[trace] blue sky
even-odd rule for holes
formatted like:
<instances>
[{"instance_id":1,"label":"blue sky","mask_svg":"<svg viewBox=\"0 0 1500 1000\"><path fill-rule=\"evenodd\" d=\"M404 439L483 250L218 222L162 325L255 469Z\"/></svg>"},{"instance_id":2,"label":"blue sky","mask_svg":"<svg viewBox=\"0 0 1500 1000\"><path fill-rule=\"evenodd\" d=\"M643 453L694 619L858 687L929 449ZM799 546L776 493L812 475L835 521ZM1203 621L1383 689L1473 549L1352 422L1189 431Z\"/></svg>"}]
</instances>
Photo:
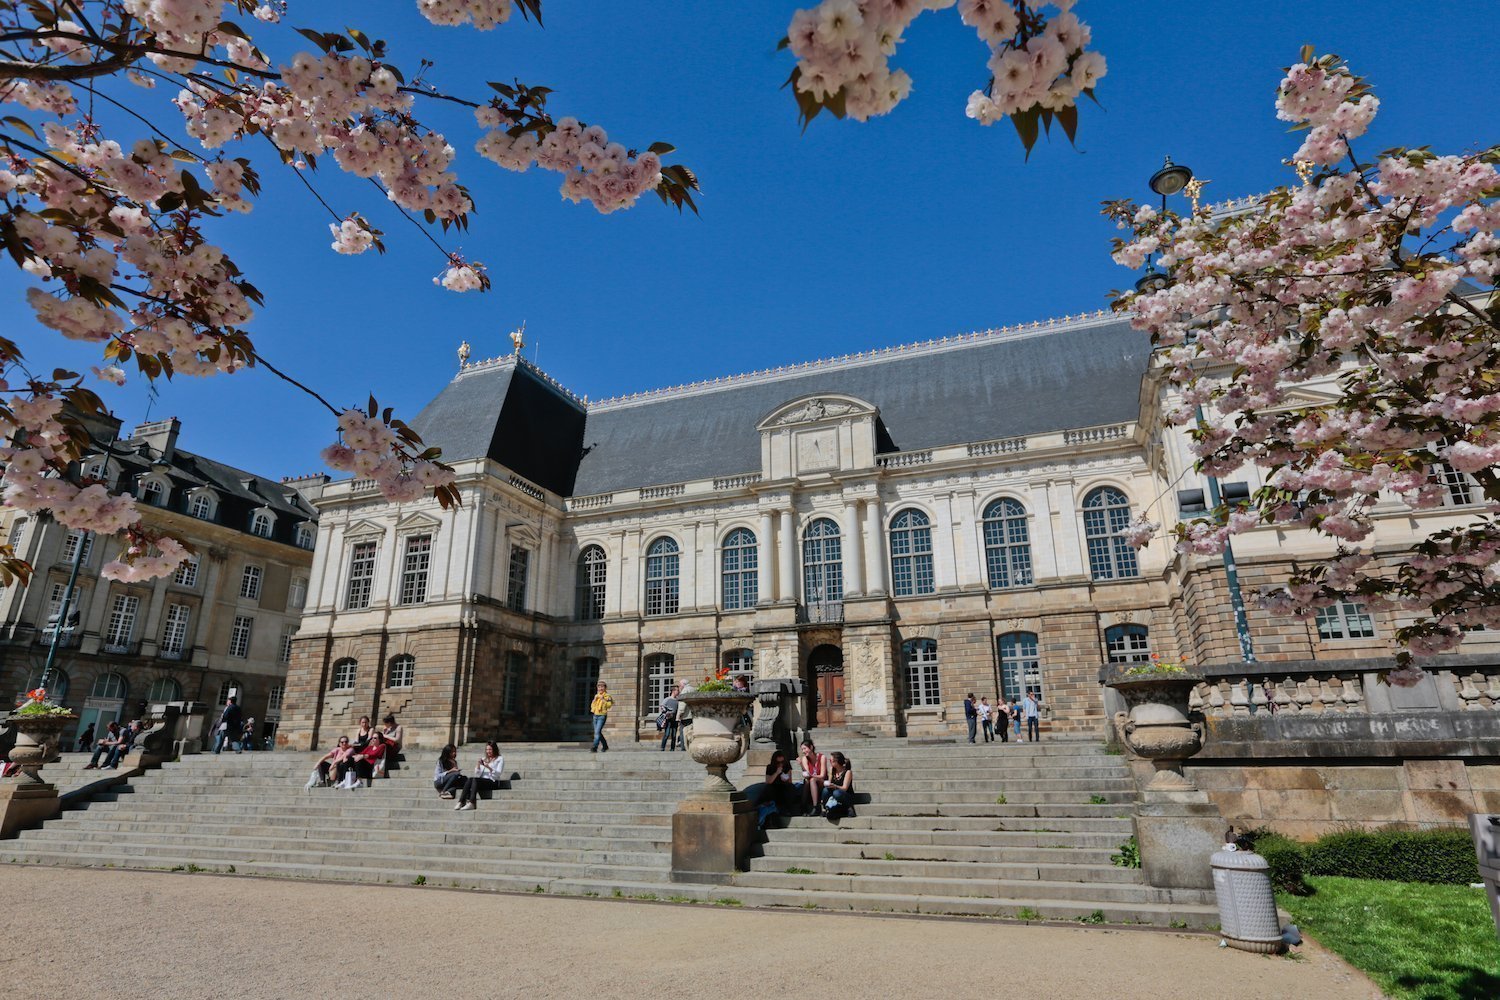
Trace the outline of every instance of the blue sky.
<instances>
[{"instance_id":1,"label":"blue sky","mask_svg":"<svg viewBox=\"0 0 1500 1000\"><path fill-rule=\"evenodd\" d=\"M506 332L525 320L529 356L568 387L595 398L1106 306L1107 292L1134 279L1107 258L1113 227L1097 213L1102 199L1149 196L1144 183L1166 153L1208 179L1211 201L1260 191L1291 178L1281 163L1299 144L1273 116L1273 87L1304 42L1346 56L1384 102L1362 152L1409 144L1456 152L1500 141L1493 68L1500 54L1484 5L1393 2L1131 3L1082 0L1077 7L1110 65L1096 106L1084 105L1077 149L1060 138L1037 145L1028 163L1008 122L984 129L962 115L967 94L985 82L985 48L951 11L920 17L894 61L915 79L914 94L890 115L862 125L821 117L802 135L785 81L792 57L774 48L798 2L708 3L547 0L545 30L518 19L489 33L429 27L408 0L373 5L339 0L293 0L291 23L325 29L351 23L392 43L391 58L410 72L422 56L437 62L428 79L466 97L485 93L484 81L518 79L555 88L550 111L601 124L630 147L666 139L702 179L701 217L679 216L654 198L610 217L560 200L553 172L508 173L477 157L472 117L439 109L423 118L445 130L479 207L468 233L445 241L489 265L495 290L456 296L430 283L443 264L434 248L366 186L325 165L313 179L334 208L361 211L387 234L389 254L342 258L329 250L328 216L285 171L260 157L266 187L251 217L232 217L213 232L268 298L251 327L264 354L344 405L362 404L369 391L410 417L452 376L457 344L467 338L477 359L510 351ZM227 378L163 382L152 415L183 418L183 445L270 477L315 470L333 420L310 400L258 371ZM25 277L7 268L0 276L8 330L34 362L88 365L96 357L35 327L20 297ZM104 395L128 425L145 416L144 390L137 383ZM131 99L151 105L167 98L124 87Z\"/></svg>"}]
</instances>

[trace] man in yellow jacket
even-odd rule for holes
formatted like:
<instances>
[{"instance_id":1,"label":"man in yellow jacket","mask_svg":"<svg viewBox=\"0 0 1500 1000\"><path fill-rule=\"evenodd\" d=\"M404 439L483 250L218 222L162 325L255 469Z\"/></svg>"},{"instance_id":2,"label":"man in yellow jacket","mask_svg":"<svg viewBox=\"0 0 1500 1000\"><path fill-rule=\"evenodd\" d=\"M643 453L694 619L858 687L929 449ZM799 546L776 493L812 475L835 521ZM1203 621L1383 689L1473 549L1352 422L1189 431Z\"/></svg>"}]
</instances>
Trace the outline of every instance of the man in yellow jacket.
<instances>
[{"instance_id":1,"label":"man in yellow jacket","mask_svg":"<svg viewBox=\"0 0 1500 1000\"><path fill-rule=\"evenodd\" d=\"M613 705L613 700L604 681L599 681L597 688L597 692L591 703L590 708L593 718L594 741L590 752L608 751L608 744L603 734L603 729L606 723L608 714Z\"/></svg>"}]
</instances>

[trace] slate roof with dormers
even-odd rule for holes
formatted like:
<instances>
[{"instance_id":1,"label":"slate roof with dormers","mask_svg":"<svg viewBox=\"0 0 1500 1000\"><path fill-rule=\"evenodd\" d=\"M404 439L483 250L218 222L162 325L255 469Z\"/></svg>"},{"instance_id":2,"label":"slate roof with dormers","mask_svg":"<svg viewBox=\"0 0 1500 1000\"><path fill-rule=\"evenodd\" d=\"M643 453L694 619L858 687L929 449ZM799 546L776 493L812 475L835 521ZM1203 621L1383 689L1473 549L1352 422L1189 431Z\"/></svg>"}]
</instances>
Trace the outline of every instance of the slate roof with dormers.
<instances>
[{"instance_id":1,"label":"slate roof with dormers","mask_svg":"<svg viewBox=\"0 0 1500 1000\"><path fill-rule=\"evenodd\" d=\"M1131 421L1138 416L1140 385L1151 355L1148 339L1111 315L1097 314L1085 318L990 331L586 404L525 360L510 356L465 367L413 421L413 426L450 461L488 456L521 476L563 497L757 472L762 461L757 423L780 404L815 393L840 393L867 400L880 410L876 449L884 454Z\"/></svg>"}]
</instances>

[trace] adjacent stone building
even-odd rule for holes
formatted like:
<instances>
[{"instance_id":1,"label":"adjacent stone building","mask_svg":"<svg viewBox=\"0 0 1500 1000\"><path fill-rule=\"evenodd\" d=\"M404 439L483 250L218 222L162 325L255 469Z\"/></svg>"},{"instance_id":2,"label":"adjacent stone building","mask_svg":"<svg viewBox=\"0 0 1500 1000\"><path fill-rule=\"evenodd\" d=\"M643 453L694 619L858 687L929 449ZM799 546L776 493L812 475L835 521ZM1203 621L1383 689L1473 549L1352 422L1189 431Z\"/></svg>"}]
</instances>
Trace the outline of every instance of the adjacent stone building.
<instances>
[{"instance_id":1,"label":"adjacent stone building","mask_svg":"<svg viewBox=\"0 0 1500 1000\"><path fill-rule=\"evenodd\" d=\"M463 506L443 512L431 500L392 505L362 480L329 484L317 501L321 516L306 617L294 643L281 741L295 747L323 746L362 715L398 711L414 745L485 738L558 738L582 734L595 680L607 680L616 698L613 732L656 737L651 720L670 685L725 667L763 679L786 679L788 728L840 727L917 736L958 732L966 692L994 699L1039 691L1053 732L1103 732L1106 704L1097 680L1101 663L1188 657L1197 664L1240 658L1220 560L1176 555L1164 539L1136 552L1122 534L1139 513L1166 524L1189 511L1202 488L1180 433L1160 427L1163 393L1146 339L1115 317L1100 314L949 338L597 402L580 399L518 354L463 366L413 423L458 471ZM1251 604L1249 627L1262 661L1330 660L1388 652L1393 622L1356 605L1330 609L1315 622L1271 616ZM1325 551L1309 534L1262 529L1236 541L1246 593L1280 579L1291 559ZM1393 552L1435 521L1472 517L1479 494L1452 476L1451 507L1416 517L1396 503L1380 521L1379 541Z\"/></svg>"},{"instance_id":2,"label":"adjacent stone building","mask_svg":"<svg viewBox=\"0 0 1500 1000\"><path fill-rule=\"evenodd\" d=\"M318 514L309 502L327 480L321 475L292 480L265 479L177 447L180 424L175 418L140 425L125 437L117 420L90 426L98 450L80 463L75 473L137 496L144 526L180 537L195 553L172 577L135 584L103 580L99 570L118 555L120 541L64 528L49 517L6 508L0 514L0 529L35 571L29 584L0 590L0 687L9 697L38 685L54 634L60 646L49 694L80 715L75 729L143 716L147 703L180 700L222 705L231 692L238 693L246 716L257 720L258 737L274 736L281 715L291 643L306 599ZM69 615L60 614L69 574L82 550Z\"/></svg>"}]
</instances>

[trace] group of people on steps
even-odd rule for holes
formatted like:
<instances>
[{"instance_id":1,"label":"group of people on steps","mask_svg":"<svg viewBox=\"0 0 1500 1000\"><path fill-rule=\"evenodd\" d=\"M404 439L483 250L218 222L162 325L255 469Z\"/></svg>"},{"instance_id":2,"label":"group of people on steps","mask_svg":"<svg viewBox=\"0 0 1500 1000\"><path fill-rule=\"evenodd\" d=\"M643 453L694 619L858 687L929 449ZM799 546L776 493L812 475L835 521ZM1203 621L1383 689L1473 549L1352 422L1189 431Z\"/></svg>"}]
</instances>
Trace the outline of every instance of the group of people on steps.
<instances>
[{"instance_id":1,"label":"group of people on steps","mask_svg":"<svg viewBox=\"0 0 1500 1000\"><path fill-rule=\"evenodd\" d=\"M963 703L969 743L975 743L977 734L982 731L984 742L993 742L997 734L1001 742L1009 742L1012 726L1017 742L1022 742L1022 726L1026 731L1025 741L1036 743L1039 739L1039 725L1041 713L1041 694L1037 691L1028 688L1024 696L1012 698L1008 705L1004 699L998 699L992 707L987 697L976 698L972 692L968 693Z\"/></svg>"}]
</instances>

